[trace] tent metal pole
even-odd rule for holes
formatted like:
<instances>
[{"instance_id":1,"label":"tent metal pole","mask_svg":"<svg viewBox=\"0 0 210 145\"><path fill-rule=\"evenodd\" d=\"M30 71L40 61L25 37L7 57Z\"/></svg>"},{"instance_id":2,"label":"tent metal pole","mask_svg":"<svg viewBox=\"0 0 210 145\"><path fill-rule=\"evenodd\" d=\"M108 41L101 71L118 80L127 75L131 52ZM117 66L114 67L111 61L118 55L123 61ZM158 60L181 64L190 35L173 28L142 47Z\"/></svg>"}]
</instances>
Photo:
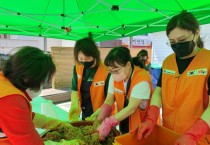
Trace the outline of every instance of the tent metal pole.
<instances>
[{"instance_id":1,"label":"tent metal pole","mask_svg":"<svg viewBox=\"0 0 210 145\"><path fill-rule=\"evenodd\" d=\"M44 51L47 52L47 38L44 37Z\"/></svg>"}]
</instances>

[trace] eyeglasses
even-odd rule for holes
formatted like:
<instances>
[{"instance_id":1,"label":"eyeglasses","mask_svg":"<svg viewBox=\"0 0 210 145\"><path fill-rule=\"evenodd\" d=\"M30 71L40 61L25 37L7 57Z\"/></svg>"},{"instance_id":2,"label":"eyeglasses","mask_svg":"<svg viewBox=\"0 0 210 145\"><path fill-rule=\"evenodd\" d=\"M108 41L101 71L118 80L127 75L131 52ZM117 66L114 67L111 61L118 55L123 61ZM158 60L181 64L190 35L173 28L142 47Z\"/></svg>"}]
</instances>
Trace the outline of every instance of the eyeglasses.
<instances>
[{"instance_id":1,"label":"eyeglasses","mask_svg":"<svg viewBox=\"0 0 210 145\"><path fill-rule=\"evenodd\" d=\"M191 40L188 39L190 39L192 35L191 34L186 38L184 38L184 37L176 42L177 41L172 41L172 43L169 39L166 43L167 45L171 47L171 45L178 43L183 43ZM193 34L193 38L192 41L194 39L195 35L196 34Z\"/></svg>"},{"instance_id":2,"label":"eyeglasses","mask_svg":"<svg viewBox=\"0 0 210 145\"><path fill-rule=\"evenodd\" d=\"M121 69L122 68L124 67L120 67L119 69L115 70L108 69L111 74L119 74Z\"/></svg>"}]
</instances>

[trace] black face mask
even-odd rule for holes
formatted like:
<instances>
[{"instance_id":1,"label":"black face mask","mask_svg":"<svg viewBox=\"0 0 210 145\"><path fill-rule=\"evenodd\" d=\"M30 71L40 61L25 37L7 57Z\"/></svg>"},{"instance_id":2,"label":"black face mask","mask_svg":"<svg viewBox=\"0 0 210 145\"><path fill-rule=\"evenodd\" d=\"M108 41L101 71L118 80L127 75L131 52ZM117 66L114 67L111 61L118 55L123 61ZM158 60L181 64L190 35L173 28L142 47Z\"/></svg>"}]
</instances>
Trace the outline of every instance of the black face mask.
<instances>
[{"instance_id":1,"label":"black face mask","mask_svg":"<svg viewBox=\"0 0 210 145\"><path fill-rule=\"evenodd\" d=\"M91 67L94 63L95 62L93 58L93 60L89 62L82 62L80 61L81 64L87 69Z\"/></svg>"},{"instance_id":2,"label":"black face mask","mask_svg":"<svg viewBox=\"0 0 210 145\"><path fill-rule=\"evenodd\" d=\"M195 46L195 42L192 40L193 41L189 41L177 43L171 45L172 48L175 53L178 57L184 57L190 55L192 53Z\"/></svg>"}]
</instances>

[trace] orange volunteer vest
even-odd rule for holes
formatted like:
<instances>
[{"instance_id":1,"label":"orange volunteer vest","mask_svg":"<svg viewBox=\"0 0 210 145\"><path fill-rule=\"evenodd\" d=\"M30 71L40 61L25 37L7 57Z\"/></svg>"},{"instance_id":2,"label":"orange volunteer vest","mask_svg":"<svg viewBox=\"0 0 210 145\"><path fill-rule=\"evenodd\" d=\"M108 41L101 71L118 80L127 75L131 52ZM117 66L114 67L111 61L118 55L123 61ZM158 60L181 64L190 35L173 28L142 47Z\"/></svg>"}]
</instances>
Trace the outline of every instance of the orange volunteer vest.
<instances>
[{"instance_id":1,"label":"orange volunteer vest","mask_svg":"<svg viewBox=\"0 0 210 145\"><path fill-rule=\"evenodd\" d=\"M17 94L23 96L28 102L31 110L32 110L31 107L30 101L27 98L24 93L11 84L9 80L5 77L4 76L2 72L0 72L0 87L1 89L0 94L0 98L2 98L13 94ZM12 145L8 139L9 138L4 138L0 139L0 145Z\"/></svg>"},{"instance_id":2,"label":"orange volunteer vest","mask_svg":"<svg viewBox=\"0 0 210 145\"><path fill-rule=\"evenodd\" d=\"M164 126L174 131L182 134L195 123L197 119L201 117L208 104L208 91L207 84L210 72L210 60L209 62L210 55L210 51L205 49L201 49L194 58L190 64L184 72L180 76L179 74L176 62L175 54L171 54L171 55L167 57L163 63L162 70L162 94L163 122L163 126ZM203 145L207 144L206 138L199 141ZM209 135L206 136L210 137Z\"/></svg>"},{"instance_id":3,"label":"orange volunteer vest","mask_svg":"<svg viewBox=\"0 0 210 145\"><path fill-rule=\"evenodd\" d=\"M103 64L101 62L97 70L90 88L91 100L93 107L93 112L94 112L99 108L100 108L103 103L104 103L105 99L105 94L104 90L105 84L108 74L109 73L107 67ZM77 82L78 91L80 102L82 102L80 90L82 82L84 66L80 64L76 64Z\"/></svg>"},{"instance_id":4,"label":"orange volunteer vest","mask_svg":"<svg viewBox=\"0 0 210 145\"><path fill-rule=\"evenodd\" d=\"M131 79L130 86L128 93L128 98L129 100L130 96L132 90L134 86L142 81L146 81L149 82L151 88L151 92L150 97L150 99L153 91L152 86L151 77L148 72L143 69L142 69L138 67L134 66L134 68L133 75ZM123 80L122 82L115 82L114 80L114 88L115 86L114 94L115 100L117 104L117 108L118 112L122 110L124 107L124 103L125 99L124 96L125 92ZM129 115L129 131L133 129L137 126L141 124L142 121L144 121L145 115L147 110L146 108L146 111L142 111L139 107L130 117ZM149 102L148 105L146 106L149 106Z\"/></svg>"}]
</instances>

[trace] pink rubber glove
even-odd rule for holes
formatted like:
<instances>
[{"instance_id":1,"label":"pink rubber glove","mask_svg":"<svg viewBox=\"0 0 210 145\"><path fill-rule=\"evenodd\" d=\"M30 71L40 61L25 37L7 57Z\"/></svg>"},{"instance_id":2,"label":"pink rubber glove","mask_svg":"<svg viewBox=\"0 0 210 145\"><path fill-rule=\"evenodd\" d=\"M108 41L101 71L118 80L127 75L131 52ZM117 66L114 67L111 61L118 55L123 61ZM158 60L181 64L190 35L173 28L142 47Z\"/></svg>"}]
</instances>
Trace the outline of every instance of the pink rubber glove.
<instances>
[{"instance_id":1,"label":"pink rubber glove","mask_svg":"<svg viewBox=\"0 0 210 145\"><path fill-rule=\"evenodd\" d=\"M151 105L153 106L150 106L146 115L145 123L144 121L140 126L138 130L137 139L140 140L142 139L142 137L146 138L150 135L153 130L155 125L156 125L159 115L160 110L157 106Z\"/></svg>"},{"instance_id":2,"label":"pink rubber glove","mask_svg":"<svg viewBox=\"0 0 210 145\"><path fill-rule=\"evenodd\" d=\"M106 118L102 123L97 129L97 130L99 133L99 140L102 141L103 141L110 132L112 127L114 127L118 125L119 123L114 116L109 116L111 117Z\"/></svg>"},{"instance_id":3,"label":"pink rubber glove","mask_svg":"<svg viewBox=\"0 0 210 145\"><path fill-rule=\"evenodd\" d=\"M97 121L102 121L107 117L109 117L112 111L112 106L109 105L104 103L101 107L101 111L97 119L99 120Z\"/></svg>"},{"instance_id":4,"label":"pink rubber glove","mask_svg":"<svg viewBox=\"0 0 210 145\"><path fill-rule=\"evenodd\" d=\"M207 123L203 120L202 119L198 119L192 127L183 135L179 138L177 140L175 144L176 145L196 145L196 143L200 138L206 134L209 129L209 127Z\"/></svg>"}]
</instances>

